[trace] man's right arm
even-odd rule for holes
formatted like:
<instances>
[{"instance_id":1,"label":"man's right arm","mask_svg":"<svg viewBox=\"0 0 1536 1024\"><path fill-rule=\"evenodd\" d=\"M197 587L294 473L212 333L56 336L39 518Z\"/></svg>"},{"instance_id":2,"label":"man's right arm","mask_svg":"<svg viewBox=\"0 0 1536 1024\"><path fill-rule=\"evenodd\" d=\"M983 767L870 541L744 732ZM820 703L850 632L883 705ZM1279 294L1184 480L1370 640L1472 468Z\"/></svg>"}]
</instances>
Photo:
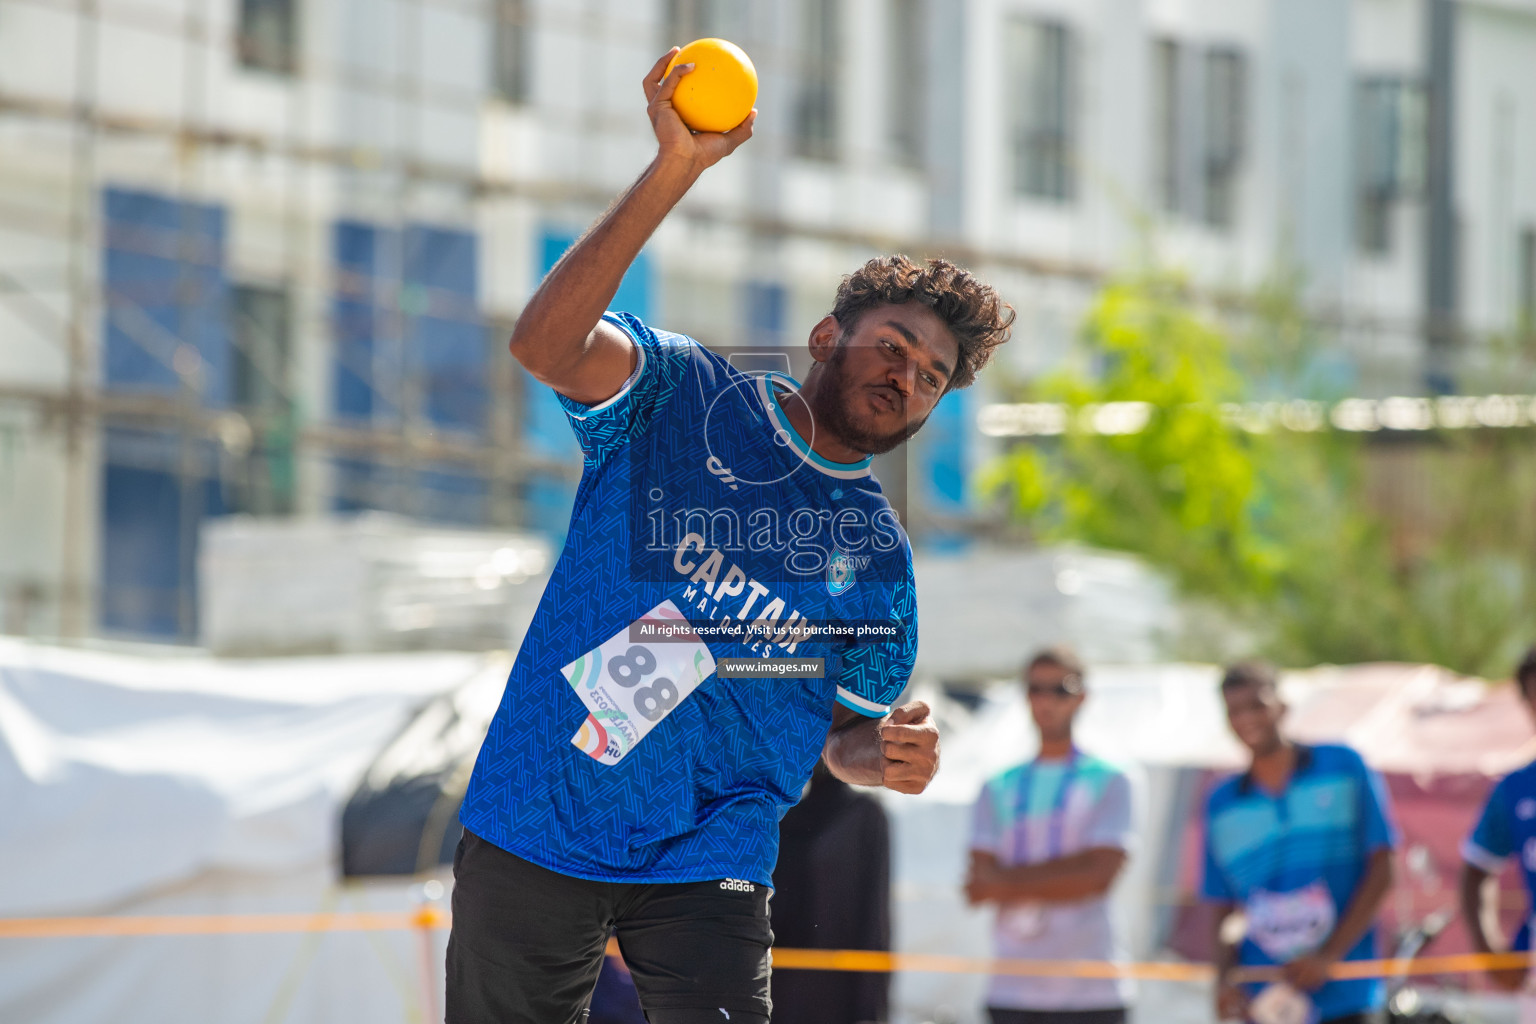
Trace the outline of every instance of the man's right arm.
<instances>
[{"instance_id":1,"label":"man's right arm","mask_svg":"<svg viewBox=\"0 0 1536 1024\"><path fill-rule=\"evenodd\" d=\"M594 405L615 396L633 371L638 357L626 333L601 319L625 274L652 233L703 172L751 137L755 111L730 133L691 133L672 107L671 100L680 78L693 67L682 64L661 78L674 51L667 52L647 74L643 83L659 152L637 181L557 263L525 306L513 330L509 345L513 355L535 378L574 401Z\"/></svg>"},{"instance_id":2,"label":"man's right arm","mask_svg":"<svg viewBox=\"0 0 1536 1024\"><path fill-rule=\"evenodd\" d=\"M1216 977L1215 992L1215 1007L1218 1020L1240 1020L1246 1017L1248 999L1245 989L1231 980L1232 973L1239 964L1238 941L1234 941L1232 921L1238 907L1231 901L1214 904L1212 946L1213 965Z\"/></svg>"},{"instance_id":3,"label":"man's right arm","mask_svg":"<svg viewBox=\"0 0 1536 1024\"><path fill-rule=\"evenodd\" d=\"M1199 890L1200 899L1212 910L1211 958L1215 974L1214 997L1217 1020L1240 1020L1246 1017L1248 997L1244 987L1233 980L1232 975L1241 962L1240 949L1243 940L1244 922L1237 914L1239 900L1230 886L1217 856L1213 832L1215 825L1218 791L1208 798L1203 815L1203 861Z\"/></svg>"},{"instance_id":4,"label":"man's right arm","mask_svg":"<svg viewBox=\"0 0 1536 1024\"><path fill-rule=\"evenodd\" d=\"M1499 889L1496 876L1476 865L1466 861L1462 867L1459 886L1460 906L1474 952L1484 954L1504 952L1504 943L1498 921L1498 897ZM1508 991L1519 991L1525 980L1526 971L1515 969L1487 972L1490 979L1499 987Z\"/></svg>"}]
</instances>

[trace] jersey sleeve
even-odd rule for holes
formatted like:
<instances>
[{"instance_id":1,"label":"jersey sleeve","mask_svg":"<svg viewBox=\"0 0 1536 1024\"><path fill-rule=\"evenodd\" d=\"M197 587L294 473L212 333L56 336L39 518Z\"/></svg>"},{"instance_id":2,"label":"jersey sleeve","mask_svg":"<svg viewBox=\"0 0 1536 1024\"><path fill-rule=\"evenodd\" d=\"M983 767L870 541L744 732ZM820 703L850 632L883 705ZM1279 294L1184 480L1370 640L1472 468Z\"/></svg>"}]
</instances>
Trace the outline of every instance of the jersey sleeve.
<instances>
[{"instance_id":1,"label":"jersey sleeve","mask_svg":"<svg viewBox=\"0 0 1536 1024\"><path fill-rule=\"evenodd\" d=\"M904 578L890 585L891 593L888 620L897 626L896 639L854 643L843 650L836 687L836 701L866 717L879 718L888 713L907 686L914 665L917 648L917 617L914 582L909 557Z\"/></svg>"},{"instance_id":2,"label":"jersey sleeve","mask_svg":"<svg viewBox=\"0 0 1536 1024\"><path fill-rule=\"evenodd\" d=\"M1515 839L1506 779L1494 787L1471 834L1463 843L1462 854L1466 862L1490 874L1497 874L1502 871L1505 861L1514 853Z\"/></svg>"},{"instance_id":3,"label":"jersey sleeve","mask_svg":"<svg viewBox=\"0 0 1536 1024\"><path fill-rule=\"evenodd\" d=\"M975 851L998 854L1001 837L1001 829L996 810L993 789L994 783L990 782L984 785L973 808L971 830L970 849Z\"/></svg>"},{"instance_id":4,"label":"jersey sleeve","mask_svg":"<svg viewBox=\"0 0 1536 1024\"><path fill-rule=\"evenodd\" d=\"M589 406L557 393L557 397L569 420L588 464L601 464L620 448L647 430L657 414L671 399L685 375L694 342L679 335L658 333L632 314L607 312L602 319L619 328L630 338L637 351L636 366L619 391L604 402Z\"/></svg>"},{"instance_id":5,"label":"jersey sleeve","mask_svg":"<svg viewBox=\"0 0 1536 1024\"><path fill-rule=\"evenodd\" d=\"M1214 836L1214 824L1217 793L1207 803L1203 821L1203 850L1200 895L1203 900L1211 902L1236 902L1237 898L1216 856Z\"/></svg>"},{"instance_id":6,"label":"jersey sleeve","mask_svg":"<svg viewBox=\"0 0 1536 1024\"><path fill-rule=\"evenodd\" d=\"M1366 853L1373 853L1380 849L1396 847L1400 842L1400 833L1396 823L1385 781L1380 773L1366 765L1363 759L1359 759L1358 765L1362 780L1363 800L1361 810L1361 825L1363 832L1363 845Z\"/></svg>"},{"instance_id":7,"label":"jersey sleeve","mask_svg":"<svg viewBox=\"0 0 1536 1024\"><path fill-rule=\"evenodd\" d=\"M1083 841L1084 848L1112 848L1130 853L1134 851L1136 835L1136 793L1130 777L1122 772L1117 772L1108 781L1085 827Z\"/></svg>"}]
</instances>

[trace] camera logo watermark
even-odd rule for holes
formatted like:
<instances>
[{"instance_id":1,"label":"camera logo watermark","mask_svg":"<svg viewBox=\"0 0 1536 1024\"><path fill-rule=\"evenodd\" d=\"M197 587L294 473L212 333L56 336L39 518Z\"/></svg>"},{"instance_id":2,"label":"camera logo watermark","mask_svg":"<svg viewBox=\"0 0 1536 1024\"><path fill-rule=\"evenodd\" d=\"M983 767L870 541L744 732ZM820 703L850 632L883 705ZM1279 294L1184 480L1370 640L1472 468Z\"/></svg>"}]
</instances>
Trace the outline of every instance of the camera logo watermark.
<instances>
[{"instance_id":1,"label":"camera logo watermark","mask_svg":"<svg viewBox=\"0 0 1536 1024\"><path fill-rule=\"evenodd\" d=\"M713 601L718 599L710 573L718 572L720 589L729 601L744 584L730 575L733 570L756 576L754 583L816 588L824 598L843 599L849 609L871 586L903 584L908 573L904 533L896 505L872 478L867 462L842 467L815 454L816 416L787 371L794 357L809 361L809 353L757 348L713 351L727 358L732 370L699 376L700 402L684 429L691 436L676 443L676 454L634 464L627 510L632 570L636 577L666 582L692 564L685 577ZM791 431L788 413L802 426ZM905 485L905 473L897 470L895 479Z\"/></svg>"}]
</instances>

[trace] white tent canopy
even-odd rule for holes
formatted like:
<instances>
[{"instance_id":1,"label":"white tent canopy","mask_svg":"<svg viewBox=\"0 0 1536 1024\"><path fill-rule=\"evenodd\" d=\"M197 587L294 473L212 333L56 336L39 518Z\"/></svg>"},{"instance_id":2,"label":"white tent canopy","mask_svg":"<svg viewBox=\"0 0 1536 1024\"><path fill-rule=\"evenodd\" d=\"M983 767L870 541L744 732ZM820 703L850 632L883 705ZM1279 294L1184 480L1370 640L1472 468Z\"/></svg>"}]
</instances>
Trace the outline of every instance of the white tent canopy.
<instances>
[{"instance_id":1,"label":"white tent canopy","mask_svg":"<svg viewBox=\"0 0 1536 1024\"><path fill-rule=\"evenodd\" d=\"M1134 556L1070 545L1033 549L974 546L948 553L920 552L914 562L919 611L919 645L917 670L920 677L953 680L985 678L1015 673L1027 651L1049 644L1070 642L1089 661L1100 663L1152 663L1164 658L1181 627L1180 610L1168 580Z\"/></svg>"},{"instance_id":2,"label":"white tent canopy","mask_svg":"<svg viewBox=\"0 0 1536 1024\"><path fill-rule=\"evenodd\" d=\"M1215 665L1090 665L1088 697L1074 733L1081 748L1127 767L1140 783L1140 844L1112 894L1112 912L1132 958L1159 957L1157 924L1178 855L1182 825L1195 810L1189 787L1190 769L1238 770L1247 758L1227 726ZM1421 776L1465 774L1499 775L1531 759L1530 725L1510 687L1492 687L1433 666L1383 664L1287 672L1280 687L1289 709L1287 730L1300 740L1349 743L1379 770ZM895 945L901 951L990 957L991 912L966 908L959 891L966 865L972 804L985 780L1033 755L1037 746L1020 683L1010 678L991 685L973 711L931 686L916 693L934 706L943 739L941 771L924 794L916 797L882 794L893 826ZM893 991L893 1020L977 1020L986 980L976 975L911 973L898 976ZM1168 1024L1209 1021L1207 992L1185 985L1143 985L1137 1019Z\"/></svg>"}]
</instances>

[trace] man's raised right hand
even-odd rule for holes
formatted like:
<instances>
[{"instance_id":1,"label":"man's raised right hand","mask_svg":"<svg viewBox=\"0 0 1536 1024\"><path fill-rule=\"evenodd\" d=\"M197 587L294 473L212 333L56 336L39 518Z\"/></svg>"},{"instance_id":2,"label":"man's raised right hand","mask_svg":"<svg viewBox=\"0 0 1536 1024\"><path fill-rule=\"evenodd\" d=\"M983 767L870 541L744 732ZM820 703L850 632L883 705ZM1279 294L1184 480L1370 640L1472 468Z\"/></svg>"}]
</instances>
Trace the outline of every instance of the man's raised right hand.
<instances>
[{"instance_id":1,"label":"man's raised right hand","mask_svg":"<svg viewBox=\"0 0 1536 1024\"><path fill-rule=\"evenodd\" d=\"M672 99L681 77L693 70L693 64L680 64L667 74L666 67L679 50L674 47L661 57L645 75L643 85L648 104L648 112L659 147L658 159L685 165L696 175L724 158L752 136L757 110L753 109L742 123L726 133L692 132L673 108Z\"/></svg>"}]
</instances>

